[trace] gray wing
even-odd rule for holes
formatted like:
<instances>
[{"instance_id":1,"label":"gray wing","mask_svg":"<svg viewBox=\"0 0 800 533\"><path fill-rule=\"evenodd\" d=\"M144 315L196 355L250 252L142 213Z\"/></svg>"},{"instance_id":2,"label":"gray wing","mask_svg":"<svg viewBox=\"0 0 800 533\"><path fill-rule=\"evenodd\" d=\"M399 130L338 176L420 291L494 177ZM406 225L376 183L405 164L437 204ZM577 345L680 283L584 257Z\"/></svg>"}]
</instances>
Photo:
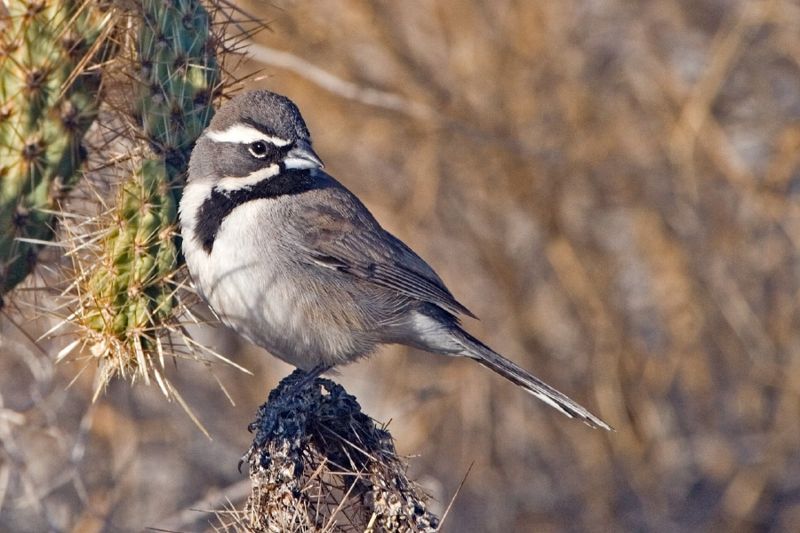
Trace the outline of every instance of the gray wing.
<instances>
[{"instance_id":1,"label":"gray wing","mask_svg":"<svg viewBox=\"0 0 800 533\"><path fill-rule=\"evenodd\" d=\"M307 260L322 267L331 269L392 290L409 297L436 305L454 314L462 314L475 318L474 314L456 300L433 269L403 242L381 228L375 219L357 198L344 188L334 188L314 192L321 195L329 196L330 202L315 201L305 205L298 213L302 225L301 233L302 247L307 256Z\"/></svg>"}]
</instances>

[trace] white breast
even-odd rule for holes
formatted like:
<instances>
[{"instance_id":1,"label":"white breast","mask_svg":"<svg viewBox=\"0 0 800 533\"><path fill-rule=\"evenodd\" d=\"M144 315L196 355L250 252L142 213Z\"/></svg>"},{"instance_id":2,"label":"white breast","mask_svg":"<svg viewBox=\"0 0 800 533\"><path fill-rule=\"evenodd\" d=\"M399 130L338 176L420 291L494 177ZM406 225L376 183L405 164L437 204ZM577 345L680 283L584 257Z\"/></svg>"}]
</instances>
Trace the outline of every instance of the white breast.
<instances>
[{"instance_id":1,"label":"white breast","mask_svg":"<svg viewBox=\"0 0 800 533\"><path fill-rule=\"evenodd\" d=\"M190 208L208 196L201 186L185 188L181 212L186 262L198 289L223 322L252 342L268 350L274 355L300 368L309 369L323 362L340 363L363 354L364 348L356 345L352 332L326 320L317 312L320 303L304 281L302 272L290 261L291 243L284 242L280 216L276 211L279 200L271 199L253 200L237 207L225 218L218 232L210 255L194 239L194 221L188 219Z\"/></svg>"},{"instance_id":2,"label":"white breast","mask_svg":"<svg viewBox=\"0 0 800 533\"><path fill-rule=\"evenodd\" d=\"M185 215L195 200L201 202L206 196L199 188L186 187L182 203L184 254L190 271L199 290L221 320L253 342L274 352L276 333L292 320L293 312L291 304L294 288L281 281L279 266L274 260L277 255L275 245L261 235L263 211L271 200L256 200L240 206L227 216L220 226L210 255L194 240L193 221L186 220Z\"/></svg>"}]
</instances>

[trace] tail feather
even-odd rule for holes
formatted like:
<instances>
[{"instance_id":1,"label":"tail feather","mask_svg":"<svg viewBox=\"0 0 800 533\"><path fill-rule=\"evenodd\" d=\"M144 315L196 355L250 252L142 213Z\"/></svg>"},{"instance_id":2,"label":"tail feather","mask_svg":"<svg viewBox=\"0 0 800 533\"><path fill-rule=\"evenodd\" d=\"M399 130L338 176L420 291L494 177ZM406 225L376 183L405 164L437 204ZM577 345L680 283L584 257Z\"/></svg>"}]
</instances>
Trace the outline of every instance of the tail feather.
<instances>
[{"instance_id":1,"label":"tail feather","mask_svg":"<svg viewBox=\"0 0 800 533\"><path fill-rule=\"evenodd\" d=\"M571 418L579 419L589 426L613 431L612 427L564 394L548 385L511 361L497 353L477 339L460 329L457 335L460 342L466 350L464 354L509 380L544 402Z\"/></svg>"}]
</instances>

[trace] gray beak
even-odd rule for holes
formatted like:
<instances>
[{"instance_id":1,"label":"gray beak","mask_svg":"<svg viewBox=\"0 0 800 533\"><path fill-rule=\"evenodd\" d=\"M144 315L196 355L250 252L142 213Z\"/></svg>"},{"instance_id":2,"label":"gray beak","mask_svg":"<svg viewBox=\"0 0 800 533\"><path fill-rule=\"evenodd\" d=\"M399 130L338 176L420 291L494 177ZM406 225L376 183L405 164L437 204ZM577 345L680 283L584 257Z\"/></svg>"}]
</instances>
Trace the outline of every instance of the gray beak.
<instances>
[{"instance_id":1,"label":"gray beak","mask_svg":"<svg viewBox=\"0 0 800 533\"><path fill-rule=\"evenodd\" d=\"M287 169L300 169L323 168L324 164L320 158L314 151L308 141L304 140L297 140L284 159L284 163Z\"/></svg>"}]
</instances>

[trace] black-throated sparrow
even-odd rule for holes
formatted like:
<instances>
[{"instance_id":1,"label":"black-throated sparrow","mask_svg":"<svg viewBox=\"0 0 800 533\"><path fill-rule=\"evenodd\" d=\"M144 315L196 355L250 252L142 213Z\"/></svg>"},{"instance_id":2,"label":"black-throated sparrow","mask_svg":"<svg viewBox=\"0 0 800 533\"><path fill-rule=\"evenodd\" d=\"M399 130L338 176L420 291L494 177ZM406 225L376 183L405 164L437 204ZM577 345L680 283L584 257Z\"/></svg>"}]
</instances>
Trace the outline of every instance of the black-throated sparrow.
<instances>
[{"instance_id":1,"label":"black-throated sparrow","mask_svg":"<svg viewBox=\"0 0 800 533\"><path fill-rule=\"evenodd\" d=\"M380 344L399 343L442 354L468 357L495 371L564 414L596 427L611 428L588 410L498 354L461 328L457 315L475 316L455 299L431 267L402 242L383 229L357 197L322 170L322 163L311 147L310 134L297 107L288 98L266 91L253 91L238 96L222 106L192 151L187 184L179 208L186 263L198 289L222 321L252 342L300 369L316 372L369 355Z\"/></svg>"}]
</instances>

